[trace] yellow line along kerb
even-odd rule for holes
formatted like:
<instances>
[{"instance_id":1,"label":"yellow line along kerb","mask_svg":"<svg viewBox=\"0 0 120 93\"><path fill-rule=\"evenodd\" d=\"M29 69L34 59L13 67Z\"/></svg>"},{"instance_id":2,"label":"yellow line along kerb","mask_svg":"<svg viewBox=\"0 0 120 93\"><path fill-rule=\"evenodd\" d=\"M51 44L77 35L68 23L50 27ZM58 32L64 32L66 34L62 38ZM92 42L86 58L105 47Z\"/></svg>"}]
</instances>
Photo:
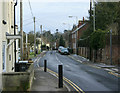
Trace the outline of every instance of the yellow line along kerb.
<instances>
[{"instance_id":1,"label":"yellow line along kerb","mask_svg":"<svg viewBox=\"0 0 120 93\"><path fill-rule=\"evenodd\" d=\"M120 77L119 73L118 75L113 72L108 72L108 73L113 75L117 77Z\"/></svg>"},{"instance_id":2,"label":"yellow line along kerb","mask_svg":"<svg viewBox=\"0 0 120 93\"><path fill-rule=\"evenodd\" d=\"M63 78L64 82L65 81L73 87L77 92L82 93L80 92L85 93L85 92L74 83L68 79L64 77ZM58 74L57 73L52 71L53 70L47 69L48 71L54 74L58 77Z\"/></svg>"}]
</instances>

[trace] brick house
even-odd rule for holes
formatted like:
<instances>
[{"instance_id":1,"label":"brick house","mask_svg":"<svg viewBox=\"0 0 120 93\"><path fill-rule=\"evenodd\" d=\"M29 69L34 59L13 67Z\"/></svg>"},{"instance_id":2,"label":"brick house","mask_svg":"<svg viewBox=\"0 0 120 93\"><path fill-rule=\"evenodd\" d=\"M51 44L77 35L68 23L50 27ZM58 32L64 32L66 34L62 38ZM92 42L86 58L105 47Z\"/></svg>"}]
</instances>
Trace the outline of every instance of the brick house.
<instances>
[{"instance_id":1,"label":"brick house","mask_svg":"<svg viewBox=\"0 0 120 93\"><path fill-rule=\"evenodd\" d=\"M70 34L70 39L69 42L71 43L69 44L71 49L72 48L73 49L73 52L74 54L79 54L79 48L78 48L78 44L77 43L83 33L83 31L85 31L88 28L89 24L88 24L88 21L85 21L84 18L83 19L82 21L80 20L77 26L74 25L73 28ZM71 42L70 41L71 41Z\"/></svg>"}]
</instances>

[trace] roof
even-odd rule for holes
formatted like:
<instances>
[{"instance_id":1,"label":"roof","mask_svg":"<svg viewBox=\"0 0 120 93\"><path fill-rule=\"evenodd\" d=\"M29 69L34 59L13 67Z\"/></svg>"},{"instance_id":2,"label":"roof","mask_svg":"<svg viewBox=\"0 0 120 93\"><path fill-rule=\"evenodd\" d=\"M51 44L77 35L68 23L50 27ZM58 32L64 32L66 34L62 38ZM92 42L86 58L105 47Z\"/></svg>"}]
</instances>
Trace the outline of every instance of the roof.
<instances>
[{"instance_id":1,"label":"roof","mask_svg":"<svg viewBox=\"0 0 120 93\"><path fill-rule=\"evenodd\" d=\"M88 23L85 23L83 24L75 30L71 33L73 33L77 32L77 31L86 25Z\"/></svg>"}]
</instances>

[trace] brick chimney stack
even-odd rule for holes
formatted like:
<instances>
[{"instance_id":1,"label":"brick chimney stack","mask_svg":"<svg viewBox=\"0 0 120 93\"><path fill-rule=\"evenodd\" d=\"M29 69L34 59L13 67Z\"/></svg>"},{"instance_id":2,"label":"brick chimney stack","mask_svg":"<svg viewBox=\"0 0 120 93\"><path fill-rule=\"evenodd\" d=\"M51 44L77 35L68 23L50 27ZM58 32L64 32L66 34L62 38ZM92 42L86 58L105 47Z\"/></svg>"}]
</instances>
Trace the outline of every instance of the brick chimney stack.
<instances>
[{"instance_id":1,"label":"brick chimney stack","mask_svg":"<svg viewBox=\"0 0 120 93\"><path fill-rule=\"evenodd\" d=\"M83 20L79 20L78 25L79 28L82 24L84 24L85 19L84 18L83 16Z\"/></svg>"},{"instance_id":2,"label":"brick chimney stack","mask_svg":"<svg viewBox=\"0 0 120 93\"><path fill-rule=\"evenodd\" d=\"M82 25L81 19L80 21L79 19L78 26L79 28L80 26L81 25Z\"/></svg>"},{"instance_id":3,"label":"brick chimney stack","mask_svg":"<svg viewBox=\"0 0 120 93\"><path fill-rule=\"evenodd\" d=\"M83 19L83 24L85 20L84 21L84 16Z\"/></svg>"}]
</instances>

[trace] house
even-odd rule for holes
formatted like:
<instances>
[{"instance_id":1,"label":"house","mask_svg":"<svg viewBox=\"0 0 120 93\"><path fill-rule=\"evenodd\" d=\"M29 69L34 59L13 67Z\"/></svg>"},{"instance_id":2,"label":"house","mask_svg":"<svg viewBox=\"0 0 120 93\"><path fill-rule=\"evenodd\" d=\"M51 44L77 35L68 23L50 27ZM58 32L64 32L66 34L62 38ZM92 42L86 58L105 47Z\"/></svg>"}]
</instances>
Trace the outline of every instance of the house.
<instances>
[{"instance_id":1,"label":"house","mask_svg":"<svg viewBox=\"0 0 120 93\"><path fill-rule=\"evenodd\" d=\"M83 32L84 31L88 28L88 24L89 25L87 21L84 20L84 18L83 16L83 20L79 20L79 22L77 26L74 25L70 35L70 38L73 39L69 41L72 41L70 45L70 46L73 50L73 53L78 54L78 44L77 43L81 36Z\"/></svg>"},{"instance_id":2,"label":"house","mask_svg":"<svg viewBox=\"0 0 120 93\"><path fill-rule=\"evenodd\" d=\"M18 40L16 39L20 39L22 37L19 35L14 35L15 33L14 31L16 31L16 34L17 34L17 28L19 27L15 26L15 30L14 29L14 4L15 6L14 0L1 0L0 3L0 72L14 72L15 70L15 60L17 61L18 57L17 59L18 56L17 55L15 59L15 52L17 51L18 49ZM16 51L15 50L14 51L15 47L16 45L16 47ZM15 42L16 41L16 44L15 46ZM19 53L16 53L16 55L17 54Z\"/></svg>"},{"instance_id":3,"label":"house","mask_svg":"<svg viewBox=\"0 0 120 93\"><path fill-rule=\"evenodd\" d=\"M101 49L100 48L97 52L97 56L98 55L96 59L95 58L95 51L94 49L90 50L90 48L88 47L83 47L82 45L80 46L77 45L77 42L80 38L85 30L89 27L89 23L86 21L79 21L78 27L76 27L74 26L72 31L71 32L70 37L71 35L71 40L69 41L72 41L71 44L70 43L72 50L73 48L73 53L77 54L84 57L89 58L91 61L100 62L107 64L111 64L110 59L111 59L110 52L110 35L108 34L106 35L105 42L105 48ZM107 30L112 29L112 64L120 64L120 56L119 49L120 51L120 46L118 42L119 41L118 39L119 37L118 32L119 34L118 25L117 23L114 23L112 24L107 28L109 29ZM91 51L91 53L89 52Z\"/></svg>"}]
</instances>

